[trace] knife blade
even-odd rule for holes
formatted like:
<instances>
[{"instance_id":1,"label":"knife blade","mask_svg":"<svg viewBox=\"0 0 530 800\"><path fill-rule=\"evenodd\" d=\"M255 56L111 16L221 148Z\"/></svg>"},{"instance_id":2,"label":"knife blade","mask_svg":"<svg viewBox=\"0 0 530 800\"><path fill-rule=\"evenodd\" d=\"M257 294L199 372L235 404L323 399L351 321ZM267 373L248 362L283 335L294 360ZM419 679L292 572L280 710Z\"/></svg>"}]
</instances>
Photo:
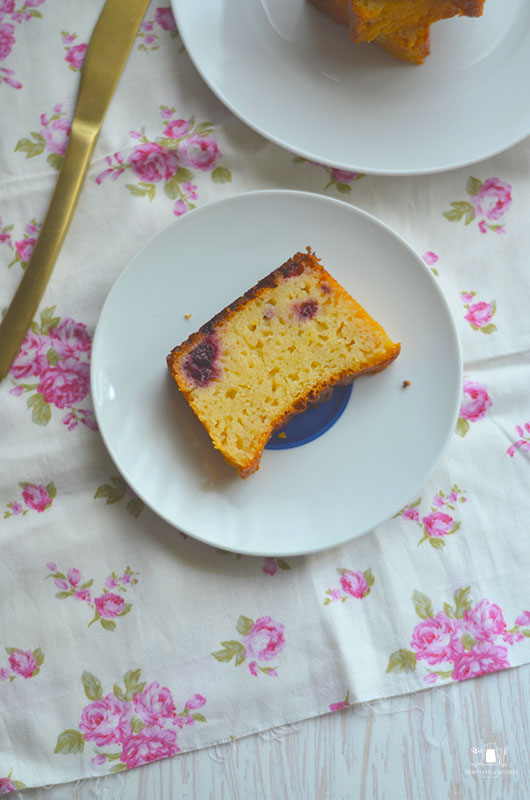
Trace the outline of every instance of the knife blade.
<instances>
[{"instance_id":1,"label":"knife blade","mask_svg":"<svg viewBox=\"0 0 530 800\"><path fill-rule=\"evenodd\" d=\"M50 204L31 257L23 277L0 325L0 381L7 375L38 307L54 267L74 212L96 142L107 110L127 60L139 27L150 0L107 0L95 25L86 53L82 70L76 106L67 148Z\"/></svg>"}]
</instances>

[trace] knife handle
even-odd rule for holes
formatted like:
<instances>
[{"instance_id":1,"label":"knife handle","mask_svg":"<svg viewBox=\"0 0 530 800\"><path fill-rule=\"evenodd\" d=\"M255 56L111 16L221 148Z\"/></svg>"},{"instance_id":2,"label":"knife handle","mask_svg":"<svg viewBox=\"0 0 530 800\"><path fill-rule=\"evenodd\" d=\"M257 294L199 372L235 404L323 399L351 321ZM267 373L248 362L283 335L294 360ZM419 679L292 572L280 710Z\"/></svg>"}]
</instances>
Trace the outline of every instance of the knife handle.
<instances>
[{"instance_id":1,"label":"knife handle","mask_svg":"<svg viewBox=\"0 0 530 800\"><path fill-rule=\"evenodd\" d=\"M49 207L31 257L22 279L10 305L0 325L0 380L6 376L16 356L22 341L35 315L53 269L71 220L97 138L97 133L84 127L80 121L74 119L64 159Z\"/></svg>"}]
</instances>

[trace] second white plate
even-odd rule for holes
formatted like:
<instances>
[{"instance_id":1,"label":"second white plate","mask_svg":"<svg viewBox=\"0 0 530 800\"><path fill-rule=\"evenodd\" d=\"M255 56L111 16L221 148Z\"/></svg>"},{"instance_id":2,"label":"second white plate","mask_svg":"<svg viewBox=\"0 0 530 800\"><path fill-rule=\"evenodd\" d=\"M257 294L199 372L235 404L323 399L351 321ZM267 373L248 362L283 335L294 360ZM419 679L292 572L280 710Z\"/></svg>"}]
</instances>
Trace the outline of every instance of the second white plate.
<instances>
[{"instance_id":1,"label":"second white plate","mask_svg":"<svg viewBox=\"0 0 530 800\"><path fill-rule=\"evenodd\" d=\"M394 59L374 45L354 45L349 39L347 30L320 13L305 0L171 0L178 27L188 52L205 81L227 107L254 129L276 143L308 159L349 171L390 175L432 173L480 161L515 144L530 134L530 9L529 0L487 0L482 18L457 18L438 22L431 27L432 53L420 67Z\"/></svg>"},{"instance_id":2,"label":"second white plate","mask_svg":"<svg viewBox=\"0 0 530 800\"><path fill-rule=\"evenodd\" d=\"M135 492L158 514L180 530L217 547L254 555L289 555L313 552L334 546L365 533L412 500L428 478L454 429L461 395L461 356L452 316L432 273L399 236L368 214L340 201L302 192L268 191L240 195L197 209L172 224L143 248L119 277L105 302L94 338L91 373L93 399L100 430L117 467ZM403 347L399 358L381 374L357 378L345 409L332 427L313 441L290 449L265 451L259 471L244 481L224 462L171 380L165 363L167 353L221 309L294 254L310 244L329 271ZM402 380L410 380L410 387L402 389Z\"/></svg>"}]
</instances>

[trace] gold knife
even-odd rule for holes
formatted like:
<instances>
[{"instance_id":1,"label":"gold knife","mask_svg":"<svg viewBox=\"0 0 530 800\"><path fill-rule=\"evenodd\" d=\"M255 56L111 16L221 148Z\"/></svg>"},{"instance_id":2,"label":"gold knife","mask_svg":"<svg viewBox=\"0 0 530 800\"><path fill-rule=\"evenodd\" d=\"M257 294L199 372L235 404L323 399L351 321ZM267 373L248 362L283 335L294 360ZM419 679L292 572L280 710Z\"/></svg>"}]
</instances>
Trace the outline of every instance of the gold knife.
<instances>
[{"instance_id":1,"label":"gold knife","mask_svg":"<svg viewBox=\"0 0 530 800\"><path fill-rule=\"evenodd\" d=\"M87 49L82 71L77 102L68 144L55 189L31 258L19 286L0 326L0 381L6 376L16 356L22 341L36 313L67 232L96 142L108 107L126 62L149 0L107 0L97 21Z\"/></svg>"}]
</instances>

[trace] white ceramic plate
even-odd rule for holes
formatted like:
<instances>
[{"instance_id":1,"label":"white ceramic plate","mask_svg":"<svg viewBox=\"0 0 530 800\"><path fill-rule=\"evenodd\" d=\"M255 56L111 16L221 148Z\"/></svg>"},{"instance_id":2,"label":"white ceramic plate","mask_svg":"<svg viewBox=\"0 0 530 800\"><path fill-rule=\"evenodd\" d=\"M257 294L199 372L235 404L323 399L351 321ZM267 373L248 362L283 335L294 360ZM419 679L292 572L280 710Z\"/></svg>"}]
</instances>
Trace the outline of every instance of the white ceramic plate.
<instances>
[{"instance_id":1,"label":"white ceramic plate","mask_svg":"<svg viewBox=\"0 0 530 800\"><path fill-rule=\"evenodd\" d=\"M104 304L93 343L91 382L97 420L108 450L125 479L148 506L181 531L221 548L256 555L295 555L332 547L370 530L416 496L436 463L456 423L461 391L461 356L452 316L431 272L403 240L375 218L340 201L302 192L266 191L240 195L202 207L176 221L142 248L119 277ZM381 374L357 378L347 406L336 423L320 437L298 448L265 451L259 471L245 481L221 458L168 375L165 355L207 320L299 250L311 245L327 268L403 348L399 358ZM410 380L411 386L403 390L402 380Z\"/></svg>"},{"instance_id":2,"label":"white ceramic plate","mask_svg":"<svg viewBox=\"0 0 530 800\"><path fill-rule=\"evenodd\" d=\"M432 52L421 67L398 61L373 45L355 45L349 40L347 30L320 13L305 0L171 0L184 46L203 78L221 101L247 124L272 141L308 159L347 170L390 175L432 173L474 163L506 149L530 134L530 2L526 0L487 0L482 18L462 18L440 21L431 27Z\"/></svg>"}]
</instances>

